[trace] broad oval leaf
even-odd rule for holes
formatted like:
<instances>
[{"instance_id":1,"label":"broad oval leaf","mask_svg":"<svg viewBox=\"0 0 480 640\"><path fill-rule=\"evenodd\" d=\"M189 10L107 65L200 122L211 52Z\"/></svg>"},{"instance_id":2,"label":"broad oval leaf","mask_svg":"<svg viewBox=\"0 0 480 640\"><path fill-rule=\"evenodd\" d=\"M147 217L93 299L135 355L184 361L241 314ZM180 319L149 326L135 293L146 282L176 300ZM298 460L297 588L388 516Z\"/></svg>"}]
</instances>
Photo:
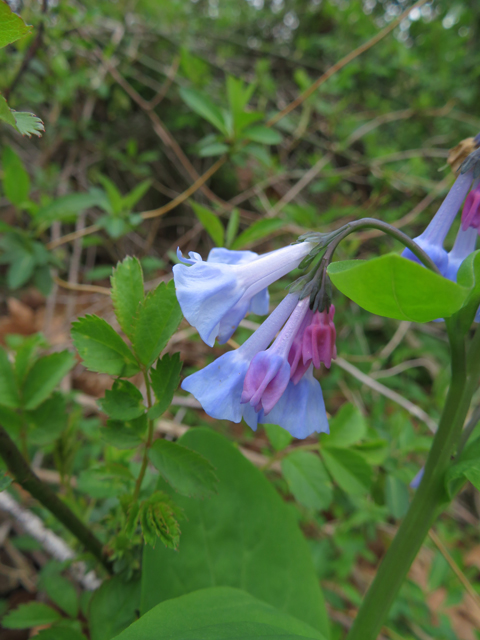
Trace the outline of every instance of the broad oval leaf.
<instances>
[{"instance_id":1,"label":"broad oval leaf","mask_svg":"<svg viewBox=\"0 0 480 640\"><path fill-rule=\"evenodd\" d=\"M208 460L198 453L179 444L164 440L155 440L149 452L149 458L152 463L168 483L178 492L182 495L199 498L204 498L216 493L218 480L215 474L214 468Z\"/></svg>"},{"instance_id":2,"label":"broad oval leaf","mask_svg":"<svg viewBox=\"0 0 480 640\"><path fill-rule=\"evenodd\" d=\"M426 322L450 316L462 307L469 293L469 289L463 287L429 270L415 262L406 259L397 254L392 253L387 255L367 261L354 260L331 263L328 268L328 273L332 281L339 290L367 311L386 317L417 322Z\"/></svg>"},{"instance_id":3,"label":"broad oval leaf","mask_svg":"<svg viewBox=\"0 0 480 640\"><path fill-rule=\"evenodd\" d=\"M102 586L94 594L90 603L88 617L91 640L111 640L135 621L140 601L140 585L138 580L126 581L117 575L103 582Z\"/></svg>"},{"instance_id":4,"label":"broad oval leaf","mask_svg":"<svg viewBox=\"0 0 480 640\"><path fill-rule=\"evenodd\" d=\"M118 376L130 377L140 370L133 354L123 340L105 320L93 315L87 315L73 323L71 333L73 342L87 369L98 372Z\"/></svg>"},{"instance_id":5,"label":"broad oval leaf","mask_svg":"<svg viewBox=\"0 0 480 640\"><path fill-rule=\"evenodd\" d=\"M2 626L6 629L30 629L37 626L50 624L59 620L62 616L57 611L45 604L38 602L31 602L23 605L10 612L2 618Z\"/></svg>"},{"instance_id":6,"label":"broad oval leaf","mask_svg":"<svg viewBox=\"0 0 480 640\"><path fill-rule=\"evenodd\" d=\"M259 640L305 640L309 639L325 640L325 636L307 624L263 602L240 590L227 587L216 587L200 590L190 594L168 600L158 605L134 623L115 639L120 640L238 640L242 639Z\"/></svg>"},{"instance_id":7,"label":"broad oval leaf","mask_svg":"<svg viewBox=\"0 0 480 640\"><path fill-rule=\"evenodd\" d=\"M291 491L298 502L308 508L319 510L324 510L328 508L333 497L333 493L329 477L320 458L313 453L306 451L294 451L283 459L281 464L282 472L288 484Z\"/></svg>"},{"instance_id":8,"label":"broad oval leaf","mask_svg":"<svg viewBox=\"0 0 480 640\"><path fill-rule=\"evenodd\" d=\"M185 516L179 550L164 549L160 544L154 550L144 548L142 583L142 611L147 611L160 602L203 588L220 585L240 588L287 613L296 617L328 635L328 623L322 595L307 543L290 508L285 504L269 481L224 437L208 429L196 428L190 430L179 440L180 444L201 454L211 463L219 480L218 494L202 501L177 495L163 482L159 488L175 496L175 503L183 509Z\"/></svg>"},{"instance_id":9,"label":"broad oval leaf","mask_svg":"<svg viewBox=\"0 0 480 640\"><path fill-rule=\"evenodd\" d=\"M326 467L336 483L348 494L355 495L364 495L369 492L372 482L372 469L360 454L354 451L347 449L332 447L324 447L322 450L322 456Z\"/></svg>"}]
</instances>

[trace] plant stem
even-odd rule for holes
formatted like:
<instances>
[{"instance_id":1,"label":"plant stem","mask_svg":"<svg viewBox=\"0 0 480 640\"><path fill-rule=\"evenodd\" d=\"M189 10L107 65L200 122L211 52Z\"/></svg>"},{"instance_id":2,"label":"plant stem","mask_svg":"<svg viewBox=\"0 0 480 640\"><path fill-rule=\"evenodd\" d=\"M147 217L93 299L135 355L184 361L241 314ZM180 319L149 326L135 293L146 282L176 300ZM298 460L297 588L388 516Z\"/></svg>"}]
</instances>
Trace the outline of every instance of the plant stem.
<instances>
[{"instance_id":1,"label":"plant stem","mask_svg":"<svg viewBox=\"0 0 480 640\"><path fill-rule=\"evenodd\" d=\"M36 476L5 429L0 425L0 455L15 480L19 484L43 505L47 509L83 544L85 548L97 558L110 573L112 573L111 563L103 552L103 546L101 542L91 531L57 495L51 489Z\"/></svg>"},{"instance_id":2,"label":"plant stem","mask_svg":"<svg viewBox=\"0 0 480 640\"><path fill-rule=\"evenodd\" d=\"M138 499L142 484L148 464L148 452L152 444L154 425L153 420L149 419L148 424L147 439L144 446L144 452L139 475L137 479L133 496L133 500L135 503ZM144 378L146 386L147 396L147 404L149 409L153 406L151 385L149 380L147 371L144 369Z\"/></svg>"},{"instance_id":3,"label":"plant stem","mask_svg":"<svg viewBox=\"0 0 480 640\"><path fill-rule=\"evenodd\" d=\"M410 508L382 562L374 580L362 604L346 640L374 640L378 635L406 575L438 513L439 507L445 502L444 475L459 438L473 393L472 385L467 383L467 368L465 340L457 325L457 317L447 318L447 328L451 351L451 362L452 378L440 423L427 460L423 478L411 504ZM477 341L477 353L480 342L480 337ZM471 353L469 353L469 365L471 361Z\"/></svg>"}]
</instances>

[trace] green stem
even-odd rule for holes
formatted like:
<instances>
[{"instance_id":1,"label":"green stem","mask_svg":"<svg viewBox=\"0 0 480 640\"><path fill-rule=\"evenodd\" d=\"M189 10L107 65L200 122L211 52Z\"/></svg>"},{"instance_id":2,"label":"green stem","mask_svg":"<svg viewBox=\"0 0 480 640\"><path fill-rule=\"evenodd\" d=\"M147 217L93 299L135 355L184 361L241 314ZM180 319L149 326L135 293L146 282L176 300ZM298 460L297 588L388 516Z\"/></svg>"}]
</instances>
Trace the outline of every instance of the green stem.
<instances>
[{"instance_id":1,"label":"green stem","mask_svg":"<svg viewBox=\"0 0 480 640\"><path fill-rule=\"evenodd\" d=\"M423 478L411 504L410 508L382 562L374 580L364 600L346 640L375 640L415 557L438 513L439 507L445 502L444 475L459 439L473 393L473 385L468 383L465 340L457 325L455 316L447 320L448 335L451 348L451 362L452 378L442 416L426 464ZM476 357L479 361L480 337L476 342ZM472 361L472 351L470 348L469 365Z\"/></svg>"},{"instance_id":2,"label":"green stem","mask_svg":"<svg viewBox=\"0 0 480 640\"><path fill-rule=\"evenodd\" d=\"M148 453L153 441L154 424L153 420L149 419L148 424L147 439L144 446L144 450L142 462L139 474L136 483L133 496L133 500L135 503L138 499L143 481L148 465ZM147 371L144 369L144 378L146 386L147 396L147 404L149 409L153 406L151 385L149 380Z\"/></svg>"},{"instance_id":3,"label":"green stem","mask_svg":"<svg viewBox=\"0 0 480 640\"><path fill-rule=\"evenodd\" d=\"M47 509L83 544L85 548L97 558L111 574L112 572L111 564L103 551L103 546L101 542L91 531L56 494L52 490L49 486L42 482L34 473L5 429L0 425L0 455L6 464L8 469L18 483L35 498Z\"/></svg>"}]
</instances>

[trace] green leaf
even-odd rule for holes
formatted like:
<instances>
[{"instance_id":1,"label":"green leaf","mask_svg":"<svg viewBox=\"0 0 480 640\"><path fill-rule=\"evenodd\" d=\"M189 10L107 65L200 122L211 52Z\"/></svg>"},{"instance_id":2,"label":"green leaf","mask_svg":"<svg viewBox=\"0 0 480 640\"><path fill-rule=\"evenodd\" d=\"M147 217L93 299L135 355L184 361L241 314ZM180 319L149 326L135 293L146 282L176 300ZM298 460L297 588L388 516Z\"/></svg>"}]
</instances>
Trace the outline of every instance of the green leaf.
<instances>
[{"instance_id":1,"label":"green leaf","mask_svg":"<svg viewBox=\"0 0 480 640\"><path fill-rule=\"evenodd\" d=\"M94 498L107 498L117 496L129 491L134 486L134 479L130 471L122 465L118 464L109 463L85 470L80 473L78 479L78 490Z\"/></svg>"},{"instance_id":2,"label":"green leaf","mask_svg":"<svg viewBox=\"0 0 480 640\"><path fill-rule=\"evenodd\" d=\"M149 179L138 184L130 193L123 197L123 210L127 212L131 212L134 207L148 191L152 183L153 182Z\"/></svg>"},{"instance_id":3,"label":"green leaf","mask_svg":"<svg viewBox=\"0 0 480 640\"><path fill-rule=\"evenodd\" d=\"M144 298L143 274L141 265L138 259L134 257L128 257L118 264L111 278L111 294L116 316L119 323L122 329L129 338L133 340L139 307Z\"/></svg>"},{"instance_id":4,"label":"green leaf","mask_svg":"<svg viewBox=\"0 0 480 640\"><path fill-rule=\"evenodd\" d=\"M72 340L87 369L97 372L118 376L131 377L140 370L133 354L123 340L105 320L93 315L87 315L72 324Z\"/></svg>"},{"instance_id":5,"label":"green leaf","mask_svg":"<svg viewBox=\"0 0 480 640\"><path fill-rule=\"evenodd\" d=\"M145 543L154 549L159 538L166 548L177 550L180 538L180 529L178 520L182 514L180 509L176 505L170 497L160 491L155 493L146 500L142 501L139 511L139 519Z\"/></svg>"},{"instance_id":6,"label":"green leaf","mask_svg":"<svg viewBox=\"0 0 480 640\"><path fill-rule=\"evenodd\" d=\"M18 383L21 385L35 360L38 349L42 347L46 348L49 345L41 334L34 334L23 339L21 344L16 348L15 367L15 373Z\"/></svg>"},{"instance_id":7,"label":"green leaf","mask_svg":"<svg viewBox=\"0 0 480 640\"><path fill-rule=\"evenodd\" d=\"M148 367L156 360L177 328L182 318L182 313L175 294L174 280L171 280L168 284L162 283L154 290L148 294L140 306L133 339L133 346L140 361Z\"/></svg>"},{"instance_id":8,"label":"green leaf","mask_svg":"<svg viewBox=\"0 0 480 640\"><path fill-rule=\"evenodd\" d=\"M38 210L35 216L34 222L42 229L48 228L54 221L74 221L79 213L94 206L99 206L105 199L104 192L98 189L92 189L86 193L72 193L55 199Z\"/></svg>"},{"instance_id":9,"label":"green leaf","mask_svg":"<svg viewBox=\"0 0 480 640\"><path fill-rule=\"evenodd\" d=\"M250 127L243 131L242 136L248 140L262 144L271 145L277 145L281 143L283 138L280 133L275 130L265 126L258 125Z\"/></svg>"},{"instance_id":10,"label":"green leaf","mask_svg":"<svg viewBox=\"0 0 480 640\"><path fill-rule=\"evenodd\" d=\"M348 449L329 447L322 449L322 456L326 467L336 483L348 494L355 495L364 495L368 493L370 489L372 481L372 471L370 467L360 454Z\"/></svg>"},{"instance_id":11,"label":"green leaf","mask_svg":"<svg viewBox=\"0 0 480 640\"><path fill-rule=\"evenodd\" d=\"M367 434L367 424L359 409L350 403L345 403L340 409L334 417L329 420L330 434L324 434L321 438L321 445L327 447L334 447L347 448L365 438Z\"/></svg>"},{"instance_id":12,"label":"green leaf","mask_svg":"<svg viewBox=\"0 0 480 640\"><path fill-rule=\"evenodd\" d=\"M70 617L76 618L78 614L79 606L77 593L73 585L69 580L58 574L54 573L41 576L41 588L45 590L49 598Z\"/></svg>"},{"instance_id":13,"label":"green leaf","mask_svg":"<svg viewBox=\"0 0 480 640\"><path fill-rule=\"evenodd\" d=\"M99 403L105 413L115 420L131 420L140 417L145 411L145 407L143 401L143 397L139 389L135 385L128 381L124 380L116 380L111 390L106 390L104 398L99 401Z\"/></svg>"},{"instance_id":14,"label":"green leaf","mask_svg":"<svg viewBox=\"0 0 480 640\"><path fill-rule=\"evenodd\" d=\"M42 630L35 636L35 640L87 640L85 636L76 629L70 627L57 626Z\"/></svg>"},{"instance_id":15,"label":"green leaf","mask_svg":"<svg viewBox=\"0 0 480 640\"><path fill-rule=\"evenodd\" d=\"M136 620L140 602L140 580L133 580L126 582L121 576L115 576L104 581L100 588L94 592L89 608L88 617L91 640L110 640L115 637Z\"/></svg>"},{"instance_id":16,"label":"green leaf","mask_svg":"<svg viewBox=\"0 0 480 640\"><path fill-rule=\"evenodd\" d=\"M162 601L210 586L226 586L239 587L285 612L295 616L327 634L328 624L322 596L308 546L291 509L285 504L269 481L230 443L222 436L208 429L196 428L190 430L179 440L179 444L197 452L211 463L219 479L218 494L202 501L175 495L175 502L184 510L185 520L182 524L182 535L178 553L158 546L155 550L146 548L144 552L142 582L142 612L146 611ZM173 493L163 482L166 491Z\"/></svg>"},{"instance_id":17,"label":"green leaf","mask_svg":"<svg viewBox=\"0 0 480 640\"><path fill-rule=\"evenodd\" d=\"M231 148L229 146L223 143L215 142L210 144L202 145L198 152L198 157L211 157L221 155L228 152Z\"/></svg>"},{"instance_id":18,"label":"green leaf","mask_svg":"<svg viewBox=\"0 0 480 640\"><path fill-rule=\"evenodd\" d=\"M20 406L19 392L16 384L14 372L6 351L0 346L0 405L7 407L16 408Z\"/></svg>"},{"instance_id":19,"label":"green leaf","mask_svg":"<svg viewBox=\"0 0 480 640\"><path fill-rule=\"evenodd\" d=\"M273 218L275 219L261 219L254 223L246 230L239 235L232 244L231 248L235 250L241 249L250 244L258 241L268 236L283 227L286 223L285 221Z\"/></svg>"},{"instance_id":20,"label":"green leaf","mask_svg":"<svg viewBox=\"0 0 480 640\"><path fill-rule=\"evenodd\" d=\"M21 17L14 13L5 2L0 2L0 49L12 43L31 32L32 28L31 26L25 24Z\"/></svg>"},{"instance_id":21,"label":"green leaf","mask_svg":"<svg viewBox=\"0 0 480 640\"><path fill-rule=\"evenodd\" d=\"M26 251L17 251L14 259L11 264L7 274L7 284L10 289L14 290L19 288L28 282L34 272L35 266L36 264L34 255Z\"/></svg>"},{"instance_id":22,"label":"green leaf","mask_svg":"<svg viewBox=\"0 0 480 640\"><path fill-rule=\"evenodd\" d=\"M205 207L193 201L190 202L190 203L197 217L214 242L217 247L222 247L224 242L224 228L219 218L211 211Z\"/></svg>"},{"instance_id":23,"label":"green leaf","mask_svg":"<svg viewBox=\"0 0 480 640\"><path fill-rule=\"evenodd\" d=\"M24 409L29 410L34 409L47 399L62 379L74 365L75 361L73 354L66 350L45 356L36 361L26 376L22 392L24 405Z\"/></svg>"},{"instance_id":24,"label":"green leaf","mask_svg":"<svg viewBox=\"0 0 480 640\"><path fill-rule=\"evenodd\" d=\"M389 511L390 515L397 519L402 518L408 510L409 506L409 493L407 485L398 478L391 474L386 476L385 487L385 494L386 504Z\"/></svg>"},{"instance_id":25,"label":"green leaf","mask_svg":"<svg viewBox=\"0 0 480 640\"><path fill-rule=\"evenodd\" d=\"M288 432L284 429L277 425L273 424L264 424L265 431L267 435L268 439L270 443L276 451L280 451L287 447L293 440L293 436Z\"/></svg>"},{"instance_id":26,"label":"green leaf","mask_svg":"<svg viewBox=\"0 0 480 640\"><path fill-rule=\"evenodd\" d=\"M208 497L217 492L217 479L214 468L208 460L198 453L179 444L164 440L155 440L149 452L149 457L151 462L173 489L182 495L199 498Z\"/></svg>"},{"instance_id":27,"label":"green leaf","mask_svg":"<svg viewBox=\"0 0 480 640\"><path fill-rule=\"evenodd\" d=\"M30 137L34 135L40 138L45 130L43 121L33 113L25 112L19 112L12 110L12 113L15 119L16 129L23 135Z\"/></svg>"},{"instance_id":28,"label":"green leaf","mask_svg":"<svg viewBox=\"0 0 480 640\"><path fill-rule=\"evenodd\" d=\"M318 631L301 621L240 590L221 586L201 590L159 604L118 636L116 640L262 640L268 639L275 640L326 640Z\"/></svg>"},{"instance_id":29,"label":"green leaf","mask_svg":"<svg viewBox=\"0 0 480 640\"><path fill-rule=\"evenodd\" d=\"M67 425L68 421L68 417L66 409L66 398L61 392L54 392L51 397L41 404L35 409L31 411L25 412L25 419L32 430L29 434L29 443L41 446L51 443L57 439Z\"/></svg>"},{"instance_id":30,"label":"green leaf","mask_svg":"<svg viewBox=\"0 0 480 640\"><path fill-rule=\"evenodd\" d=\"M3 491L9 487L12 482L12 478L8 475L7 476L6 472L0 471L0 492Z\"/></svg>"},{"instance_id":31,"label":"green leaf","mask_svg":"<svg viewBox=\"0 0 480 640\"><path fill-rule=\"evenodd\" d=\"M11 126L15 126L15 119L4 97L0 95L0 120L4 121L11 125Z\"/></svg>"},{"instance_id":32,"label":"green leaf","mask_svg":"<svg viewBox=\"0 0 480 640\"><path fill-rule=\"evenodd\" d=\"M240 213L238 209L232 209L229 219L226 231L225 245L228 249L233 242L237 234L239 226L240 218Z\"/></svg>"},{"instance_id":33,"label":"green leaf","mask_svg":"<svg viewBox=\"0 0 480 640\"><path fill-rule=\"evenodd\" d=\"M182 365L179 352L172 355L165 354L162 359L157 361L156 368L150 371L151 382L157 401L157 402L148 412L149 419L156 419L162 415L168 408L172 402L173 396L179 384Z\"/></svg>"},{"instance_id":34,"label":"green leaf","mask_svg":"<svg viewBox=\"0 0 480 640\"><path fill-rule=\"evenodd\" d=\"M180 96L184 101L192 110L210 123L225 135L229 134L221 111L209 98L197 90L186 88L180 88Z\"/></svg>"},{"instance_id":35,"label":"green leaf","mask_svg":"<svg viewBox=\"0 0 480 640\"><path fill-rule=\"evenodd\" d=\"M339 290L369 312L386 317L417 322L425 322L450 316L462 307L469 292L468 290L451 281L436 274L415 262L406 259L396 254L392 253L387 255L367 261L354 260L332 263L328 268L328 273L332 281Z\"/></svg>"},{"instance_id":36,"label":"green leaf","mask_svg":"<svg viewBox=\"0 0 480 640\"><path fill-rule=\"evenodd\" d=\"M28 199L30 188L30 179L21 160L10 147L6 146L3 149L2 161L3 165L3 185L6 197L17 207L21 207Z\"/></svg>"},{"instance_id":37,"label":"green leaf","mask_svg":"<svg viewBox=\"0 0 480 640\"><path fill-rule=\"evenodd\" d=\"M333 495L330 480L322 462L318 456L313 453L305 451L294 451L281 461L282 472L287 482L292 493L298 502L307 508L319 510L326 510L330 505Z\"/></svg>"},{"instance_id":38,"label":"green leaf","mask_svg":"<svg viewBox=\"0 0 480 640\"><path fill-rule=\"evenodd\" d=\"M140 417L133 420L117 421L119 420L108 420L106 426L101 429L100 434L103 440L110 445L122 449L130 449L135 448L142 443L142 437L146 430L147 426L147 416L144 412Z\"/></svg>"},{"instance_id":39,"label":"green leaf","mask_svg":"<svg viewBox=\"0 0 480 640\"><path fill-rule=\"evenodd\" d=\"M4 628L9 629L30 629L37 626L51 624L61 619L61 615L56 611L45 604L38 602L32 602L23 604L3 617L1 623Z\"/></svg>"}]
</instances>

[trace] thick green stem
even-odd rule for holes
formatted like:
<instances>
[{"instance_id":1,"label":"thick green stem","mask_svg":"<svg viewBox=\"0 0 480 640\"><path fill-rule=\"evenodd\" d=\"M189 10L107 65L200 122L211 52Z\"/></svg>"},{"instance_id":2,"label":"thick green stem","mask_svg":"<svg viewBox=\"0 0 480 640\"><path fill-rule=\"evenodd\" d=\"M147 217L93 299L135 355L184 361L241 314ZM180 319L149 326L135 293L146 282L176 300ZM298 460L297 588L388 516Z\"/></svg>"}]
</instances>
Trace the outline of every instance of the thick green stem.
<instances>
[{"instance_id":1,"label":"thick green stem","mask_svg":"<svg viewBox=\"0 0 480 640\"><path fill-rule=\"evenodd\" d=\"M148 464L148 453L153 441L153 437L154 425L153 420L149 419L148 424L147 439L144 446L144 450L142 462L139 474L136 483L133 496L135 503L138 499ZM147 393L147 402L149 410L153 405L152 392L150 382L148 377L148 373L144 370L144 376Z\"/></svg>"},{"instance_id":2,"label":"thick green stem","mask_svg":"<svg viewBox=\"0 0 480 640\"><path fill-rule=\"evenodd\" d=\"M53 492L51 488L40 480L31 469L19 450L5 429L0 425L0 455L15 480L19 484L43 505L47 509L83 544L85 548L97 558L109 572L112 572L112 567L107 557L104 553L102 543L59 497Z\"/></svg>"},{"instance_id":3,"label":"thick green stem","mask_svg":"<svg viewBox=\"0 0 480 640\"><path fill-rule=\"evenodd\" d=\"M375 640L415 557L438 513L439 507L445 502L444 475L459 439L473 392L467 371L465 340L458 328L456 320L454 316L446 321L451 349L451 360L452 378L441 420L428 457L422 481L416 492L410 507L390 547L362 604L351 629L346 640ZM469 358L469 366L474 355L470 349ZM477 341L477 351L480 344L480 337ZM476 353L477 362L480 356Z\"/></svg>"}]
</instances>

